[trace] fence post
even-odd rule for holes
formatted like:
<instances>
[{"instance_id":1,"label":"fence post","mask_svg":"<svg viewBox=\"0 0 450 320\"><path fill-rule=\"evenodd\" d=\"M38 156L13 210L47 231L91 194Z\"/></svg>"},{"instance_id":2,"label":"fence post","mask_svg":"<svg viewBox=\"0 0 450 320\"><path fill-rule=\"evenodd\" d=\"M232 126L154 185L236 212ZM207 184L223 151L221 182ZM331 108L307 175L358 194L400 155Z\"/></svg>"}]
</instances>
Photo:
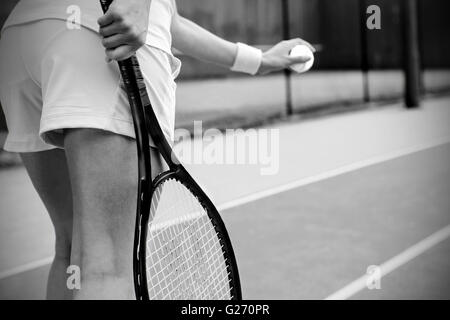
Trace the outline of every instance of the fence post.
<instances>
[{"instance_id":1,"label":"fence post","mask_svg":"<svg viewBox=\"0 0 450 320\"><path fill-rule=\"evenodd\" d=\"M369 76L368 71L369 71L368 54L367 28L366 23L367 16L366 0L359 0L360 22L360 44L361 64L361 68L363 80L363 101L367 103L370 101Z\"/></svg>"},{"instance_id":2,"label":"fence post","mask_svg":"<svg viewBox=\"0 0 450 320\"><path fill-rule=\"evenodd\" d=\"M0 105L0 133L4 131L7 131L6 121L1 107ZM1 145L0 147L1 149Z\"/></svg>"},{"instance_id":3,"label":"fence post","mask_svg":"<svg viewBox=\"0 0 450 320\"><path fill-rule=\"evenodd\" d=\"M404 23L404 44L403 48L405 83L405 103L407 108L414 108L420 106L420 91L421 81L420 58L419 46L418 25L417 0L403 0L404 14L403 25Z\"/></svg>"},{"instance_id":4,"label":"fence post","mask_svg":"<svg viewBox=\"0 0 450 320\"><path fill-rule=\"evenodd\" d=\"M286 111L287 115L293 115L292 90L292 73L290 69L285 69L284 71L286 90ZM290 39L291 35L290 27L289 8L289 0L281 0L282 8L282 16L283 36L284 40Z\"/></svg>"}]
</instances>

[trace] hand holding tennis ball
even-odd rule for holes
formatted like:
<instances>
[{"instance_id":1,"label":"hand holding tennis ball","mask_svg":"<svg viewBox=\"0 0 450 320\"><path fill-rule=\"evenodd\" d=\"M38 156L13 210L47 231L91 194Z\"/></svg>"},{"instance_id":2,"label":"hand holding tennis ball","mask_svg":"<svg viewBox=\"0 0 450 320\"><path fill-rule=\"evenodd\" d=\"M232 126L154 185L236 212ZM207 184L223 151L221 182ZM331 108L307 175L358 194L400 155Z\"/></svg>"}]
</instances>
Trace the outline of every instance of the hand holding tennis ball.
<instances>
[{"instance_id":1,"label":"hand holding tennis ball","mask_svg":"<svg viewBox=\"0 0 450 320\"><path fill-rule=\"evenodd\" d=\"M263 53L263 59L258 73L264 74L289 68L299 65L307 63L312 65L313 63L314 55L315 50L313 46L307 42L299 38L295 39L287 40L281 42ZM300 48L305 48L308 50L302 49L297 49Z\"/></svg>"}]
</instances>

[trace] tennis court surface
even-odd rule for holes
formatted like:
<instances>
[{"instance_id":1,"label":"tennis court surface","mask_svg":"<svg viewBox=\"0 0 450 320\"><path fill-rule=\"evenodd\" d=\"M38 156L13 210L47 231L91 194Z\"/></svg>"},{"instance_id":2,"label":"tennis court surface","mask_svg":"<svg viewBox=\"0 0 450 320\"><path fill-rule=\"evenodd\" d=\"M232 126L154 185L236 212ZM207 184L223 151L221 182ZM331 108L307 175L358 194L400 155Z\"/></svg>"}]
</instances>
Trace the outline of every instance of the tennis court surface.
<instances>
[{"instance_id":1,"label":"tennis court surface","mask_svg":"<svg viewBox=\"0 0 450 320\"><path fill-rule=\"evenodd\" d=\"M220 207L234 245L240 269L244 299L450 299L450 294L450 150L450 100L447 96L426 99L420 109L406 110L400 103L312 120L298 119L266 127L279 130L279 173L271 176L262 176L258 165L192 165L188 167ZM0 199L2 211L0 217L0 299L42 299L45 295L46 278L53 251L52 227L43 207L32 187L22 167L0 170ZM377 286L370 291L367 287L367 269L377 265L381 278Z\"/></svg>"}]
</instances>

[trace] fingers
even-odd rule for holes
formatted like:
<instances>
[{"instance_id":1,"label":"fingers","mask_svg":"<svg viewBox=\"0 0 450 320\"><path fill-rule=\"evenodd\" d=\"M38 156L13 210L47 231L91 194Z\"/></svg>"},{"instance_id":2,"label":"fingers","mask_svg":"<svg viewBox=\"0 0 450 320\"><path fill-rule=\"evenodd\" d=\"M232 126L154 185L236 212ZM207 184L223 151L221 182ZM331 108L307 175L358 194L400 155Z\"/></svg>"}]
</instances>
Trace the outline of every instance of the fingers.
<instances>
[{"instance_id":1,"label":"fingers","mask_svg":"<svg viewBox=\"0 0 450 320\"><path fill-rule=\"evenodd\" d=\"M107 58L106 61L109 62L112 60L116 60L119 61L124 60L132 56L139 48L145 44L145 34L138 35L132 32L124 33L115 31L124 30L119 26L114 28L114 24L105 28L102 28L100 34L103 36L102 43L106 50L105 50Z\"/></svg>"},{"instance_id":2,"label":"fingers","mask_svg":"<svg viewBox=\"0 0 450 320\"><path fill-rule=\"evenodd\" d=\"M122 22L123 20L124 14L124 10L120 7L122 6L118 5L116 1L113 1L109 7L108 11L96 21L100 25L100 27L104 27L113 23L114 22Z\"/></svg>"},{"instance_id":3,"label":"fingers","mask_svg":"<svg viewBox=\"0 0 450 320\"><path fill-rule=\"evenodd\" d=\"M145 32L140 32L135 26L123 23L118 21L104 27L100 27L99 34L105 38L113 36L117 34L123 35L125 40L126 39L131 42L141 46L145 44L145 36L146 36Z\"/></svg>"},{"instance_id":4,"label":"fingers","mask_svg":"<svg viewBox=\"0 0 450 320\"><path fill-rule=\"evenodd\" d=\"M119 61L124 60L132 56L141 46L145 44L144 38L137 40L133 37L128 35L120 34L115 34L115 35L102 39L102 44L105 48L106 56L109 60L115 60Z\"/></svg>"},{"instance_id":5,"label":"fingers","mask_svg":"<svg viewBox=\"0 0 450 320\"><path fill-rule=\"evenodd\" d=\"M134 47L130 45L124 45L119 47L111 49L106 49L105 52L107 57L106 60L108 62L113 60L120 61L130 58L134 54L137 49Z\"/></svg>"},{"instance_id":6,"label":"fingers","mask_svg":"<svg viewBox=\"0 0 450 320\"><path fill-rule=\"evenodd\" d=\"M132 41L131 37L123 34L114 34L114 35L107 37L103 38L102 40L102 44L105 48L106 49L112 49L117 48L125 44L131 45Z\"/></svg>"},{"instance_id":7,"label":"fingers","mask_svg":"<svg viewBox=\"0 0 450 320\"><path fill-rule=\"evenodd\" d=\"M132 33L126 33L114 32L117 30L122 30L120 26L119 27L115 27L112 25L105 28L102 28L100 33L103 37L102 44L106 50L105 50L107 58L106 61L109 62L112 60L120 61L128 58L132 56L141 46L145 44L145 35L138 36Z\"/></svg>"},{"instance_id":8,"label":"fingers","mask_svg":"<svg viewBox=\"0 0 450 320\"><path fill-rule=\"evenodd\" d=\"M131 57L139 48L145 44L147 32L147 28L138 27L136 22L130 14L118 5L114 6L115 2L113 2L107 13L98 19L98 23L100 27L99 34L103 37L102 44L106 48L107 61L114 60L120 61Z\"/></svg>"},{"instance_id":9,"label":"fingers","mask_svg":"<svg viewBox=\"0 0 450 320\"><path fill-rule=\"evenodd\" d=\"M292 48L296 46L297 45L306 45L314 54L316 51L316 49L308 42L300 38L293 38L295 39L287 40L288 41L286 42L293 46L292 47Z\"/></svg>"},{"instance_id":10,"label":"fingers","mask_svg":"<svg viewBox=\"0 0 450 320\"><path fill-rule=\"evenodd\" d=\"M127 31L128 29L124 24L117 22L118 23L113 23L106 26L100 28L98 33L104 37L108 37L118 33L123 33Z\"/></svg>"},{"instance_id":11,"label":"fingers","mask_svg":"<svg viewBox=\"0 0 450 320\"><path fill-rule=\"evenodd\" d=\"M299 56L295 57L289 57L290 63L290 65L302 63L308 62L311 58L307 56Z\"/></svg>"},{"instance_id":12,"label":"fingers","mask_svg":"<svg viewBox=\"0 0 450 320\"><path fill-rule=\"evenodd\" d=\"M102 45L107 49L105 50L106 56L106 61L110 62L113 60L119 61L124 60L132 56L141 45L133 45L132 39L128 36L123 34L115 34L115 35L105 38L104 37L102 41Z\"/></svg>"},{"instance_id":13,"label":"fingers","mask_svg":"<svg viewBox=\"0 0 450 320\"><path fill-rule=\"evenodd\" d=\"M108 25L121 18L120 17L120 16L116 14L116 12L110 9L110 10L107 11L107 13L100 17L97 21L97 22L100 26L101 27L107 26Z\"/></svg>"}]
</instances>

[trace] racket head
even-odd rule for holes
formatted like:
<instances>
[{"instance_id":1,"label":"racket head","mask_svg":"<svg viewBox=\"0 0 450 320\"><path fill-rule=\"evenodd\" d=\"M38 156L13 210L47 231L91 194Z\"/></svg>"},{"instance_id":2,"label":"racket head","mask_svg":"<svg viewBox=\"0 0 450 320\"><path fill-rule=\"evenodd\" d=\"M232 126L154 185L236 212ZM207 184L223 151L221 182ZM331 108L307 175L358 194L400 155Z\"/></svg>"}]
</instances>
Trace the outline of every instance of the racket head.
<instances>
[{"instance_id":1,"label":"racket head","mask_svg":"<svg viewBox=\"0 0 450 320\"><path fill-rule=\"evenodd\" d=\"M143 300L241 300L241 290L237 266L231 243L225 226L217 210L208 197L181 165L174 171L169 171L160 175L154 180L151 196L151 208L148 214L143 216L140 224L141 234L138 252L141 278L139 292Z\"/></svg>"}]
</instances>

